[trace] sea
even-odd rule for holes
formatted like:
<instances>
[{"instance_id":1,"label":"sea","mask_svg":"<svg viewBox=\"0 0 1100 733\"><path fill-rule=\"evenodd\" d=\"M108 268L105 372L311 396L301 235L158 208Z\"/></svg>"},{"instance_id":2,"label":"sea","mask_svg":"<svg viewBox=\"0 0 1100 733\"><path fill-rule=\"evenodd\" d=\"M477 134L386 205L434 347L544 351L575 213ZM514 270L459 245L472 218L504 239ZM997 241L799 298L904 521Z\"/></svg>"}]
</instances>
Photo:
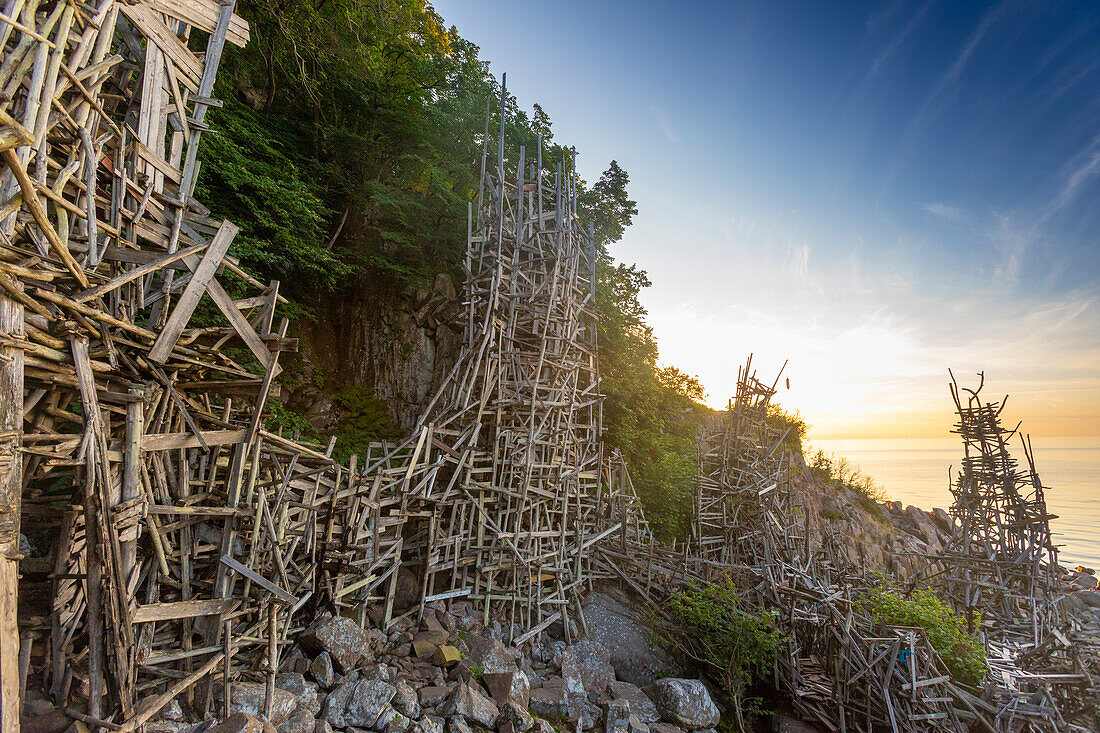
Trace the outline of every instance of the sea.
<instances>
[{"instance_id":1,"label":"sea","mask_svg":"<svg viewBox=\"0 0 1100 733\"><path fill-rule=\"evenodd\" d=\"M1062 565L1072 567L1080 564L1100 571L1100 438L1032 438L1036 468L1045 488L1048 510L1059 517L1050 522ZM845 457L874 479L891 499L925 509L950 507L949 476L959 469L963 453L961 441L957 439L850 439L846 440L812 440L812 449ZM1017 442L1009 447L1021 466L1026 466L1026 459Z\"/></svg>"}]
</instances>

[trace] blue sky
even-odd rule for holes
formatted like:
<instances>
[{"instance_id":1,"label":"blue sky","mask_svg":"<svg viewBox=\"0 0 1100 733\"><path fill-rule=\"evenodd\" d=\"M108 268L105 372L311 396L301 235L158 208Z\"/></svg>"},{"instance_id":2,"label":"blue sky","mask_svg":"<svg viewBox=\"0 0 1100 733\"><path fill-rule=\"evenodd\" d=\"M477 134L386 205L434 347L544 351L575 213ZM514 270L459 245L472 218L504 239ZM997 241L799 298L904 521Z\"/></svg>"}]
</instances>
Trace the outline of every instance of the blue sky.
<instances>
[{"instance_id":1,"label":"blue sky","mask_svg":"<svg viewBox=\"0 0 1100 733\"><path fill-rule=\"evenodd\" d=\"M712 404L723 404L734 388L738 364L750 350L763 370L773 371L789 356L792 387L779 398L808 417L817 438L943 435L950 421L947 368L967 377L984 368L991 391L1013 393L1014 411L1038 435L1098 435L1100 426L1100 2L959 3L933 0L829 3L763 2L445 2L433 3L446 21L475 43L526 108L538 101L551 115L557 140L577 145L581 174L592 181L613 157L628 171L640 214L613 254L648 269L654 286L644 296L665 360L701 376Z\"/></svg>"}]
</instances>

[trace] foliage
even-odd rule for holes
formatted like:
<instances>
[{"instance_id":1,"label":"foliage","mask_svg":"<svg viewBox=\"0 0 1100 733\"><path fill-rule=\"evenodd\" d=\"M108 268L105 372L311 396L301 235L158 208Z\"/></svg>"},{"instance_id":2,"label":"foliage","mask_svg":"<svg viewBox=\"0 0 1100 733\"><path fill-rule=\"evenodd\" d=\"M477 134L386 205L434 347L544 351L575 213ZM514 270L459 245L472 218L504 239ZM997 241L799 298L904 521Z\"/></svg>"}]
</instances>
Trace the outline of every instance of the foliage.
<instances>
[{"instance_id":1,"label":"foliage","mask_svg":"<svg viewBox=\"0 0 1100 733\"><path fill-rule=\"evenodd\" d=\"M838 457L834 454L825 454L823 450L818 450L810 456L809 467L813 475L834 488L847 490L853 492L856 503L876 520L886 521L885 513L880 503L888 498L881 487L858 467L842 456Z\"/></svg>"},{"instance_id":2,"label":"foliage","mask_svg":"<svg viewBox=\"0 0 1100 733\"><path fill-rule=\"evenodd\" d=\"M337 439L335 452L338 457L345 458L354 453L364 455L370 443L396 439L402 434L388 413L384 404L371 390L356 386L346 386L336 392L333 399L340 413L335 432Z\"/></svg>"},{"instance_id":3,"label":"foliage","mask_svg":"<svg viewBox=\"0 0 1100 733\"><path fill-rule=\"evenodd\" d=\"M877 621L890 625L917 627L924 629L930 643L943 660L947 669L955 680L968 685L978 685L988 672L988 667L984 647L977 635L967 632L965 620L952 612L945 602L930 589L918 589L906 598L892 582L882 582L865 593L858 603L862 611L873 615Z\"/></svg>"},{"instance_id":4,"label":"foliage","mask_svg":"<svg viewBox=\"0 0 1100 733\"><path fill-rule=\"evenodd\" d=\"M496 170L495 145L501 88L474 44L458 35L424 0L379 0L367 4L343 0L240 0L236 9L250 24L251 41L242 49L226 47L215 96L225 104L208 115L213 132L205 135L199 194L215 215L230 218L241 227L232 252L260 277L280 279L293 305L306 312L365 288L383 292L411 291L442 272L458 273L465 247L467 203L476 197L484 140L486 100L491 102L489 171ZM586 227L591 222L597 245L598 338L608 444L624 451L644 505L661 538L687 536L697 425L703 391L697 379L658 362L658 348L637 295L651 283L643 270L612 259L607 247L620 240L639 210L628 194L629 175L615 160L595 182L579 184L579 212ZM506 95L504 170L515 171L521 144L530 162L541 152L547 172L575 167L575 149L556 140L549 114L537 103L529 114L513 95ZM359 394L337 393L334 400L349 411L339 430L338 453L345 454L390 433L378 405Z\"/></svg>"},{"instance_id":5,"label":"foliage","mask_svg":"<svg viewBox=\"0 0 1100 733\"><path fill-rule=\"evenodd\" d=\"M785 432L784 444L787 449L798 454L802 454L802 446L809 429L808 425L797 410L786 411L780 405L774 402L768 402L767 418L768 424Z\"/></svg>"},{"instance_id":6,"label":"foliage","mask_svg":"<svg viewBox=\"0 0 1100 733\"><path fill-rule=\"evenodd\" d=\"M829 521L839 521L845 519L846 515L842 512L834 509L825 508L820 511L820 516Z\"/></svg>"},{"instance_id":7,"label":"foliage","mask_svg":"<svg viewBox=\"0 0 1100 733\"><path fill-rule=\"evenodd\" d=\"M724 577L708 585L689 584L686 589L672 594L668 606L676 625L681 649L691 657L711 670L721 682L726 697L734 707L740 727L744 729L757 710L760 701L744 699L745 693L754 676L767 673L785 639L775 627L776 613L768 610L752 613L741 609L741 600L732 578Z\"/></svg>"}]
</instances>

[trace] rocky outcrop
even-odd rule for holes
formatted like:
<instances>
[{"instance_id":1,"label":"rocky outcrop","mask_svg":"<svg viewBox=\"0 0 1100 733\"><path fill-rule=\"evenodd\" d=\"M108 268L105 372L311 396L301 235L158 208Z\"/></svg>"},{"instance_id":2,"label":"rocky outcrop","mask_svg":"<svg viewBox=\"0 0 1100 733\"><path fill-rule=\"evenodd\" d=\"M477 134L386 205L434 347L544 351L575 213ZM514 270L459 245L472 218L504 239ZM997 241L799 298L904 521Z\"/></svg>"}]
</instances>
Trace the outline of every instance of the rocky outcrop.
<instances>
[{"instance_id":1,"label":"rocky outcrop","mask_svg":"<svg viewBox=\"0 0 1100 733\"><path fill-rule=\"evenodd\" d=\"M712 728L717 725L720 719L720 712L711 698L708 690L701 681L692 679L665 678L658 681L648 689L648 693L655 703L658 711L664 721L690 731Z\"/></svg>"}]
</instances>

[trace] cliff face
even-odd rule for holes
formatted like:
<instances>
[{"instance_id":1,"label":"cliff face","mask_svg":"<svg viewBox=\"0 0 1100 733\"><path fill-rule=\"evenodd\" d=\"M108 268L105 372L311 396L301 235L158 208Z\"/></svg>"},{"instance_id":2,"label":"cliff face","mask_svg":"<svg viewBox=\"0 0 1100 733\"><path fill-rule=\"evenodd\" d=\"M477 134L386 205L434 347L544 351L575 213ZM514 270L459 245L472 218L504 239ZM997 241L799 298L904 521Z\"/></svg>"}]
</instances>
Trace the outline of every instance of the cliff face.
<instances>
[{"instance_id":1,"label":"cliff face","mask_svg":"<svg viewBox=\"0 0 1100 733\"><path fill-rule=\"evenodd\" d=\"M881 513L868 510L865 505L867 500L853 491L834 487L817 478L803 464L797 468L793 483L794 497L808 515L812 542L821 547L830 536L850 563L868 570L891 573L900 578L906 578L925 565L927 555L939 553L950 536L954 520L942 509L926 511L914 506L903 507L901 502L888 502L879 505Z\"/></svg>"},{"instance_id":2,"label":"cliff face","mask_svg":"<svg viewBox=\"0 0 1100 733\"><path fill-rule=\"evenodd\" d=\"M441 273L430 287L423 287L411 292L389 292L364 289L347 293L326 303L301 333L303 363L297 382L289 386L289 399L322 432L332 432L341 408L334 396L345 388L360 388L371 392L382 404L402 435L410 432L455 363L462 335L454 318L458 302L452 278Z\"/></svg>"}]
</instances>

